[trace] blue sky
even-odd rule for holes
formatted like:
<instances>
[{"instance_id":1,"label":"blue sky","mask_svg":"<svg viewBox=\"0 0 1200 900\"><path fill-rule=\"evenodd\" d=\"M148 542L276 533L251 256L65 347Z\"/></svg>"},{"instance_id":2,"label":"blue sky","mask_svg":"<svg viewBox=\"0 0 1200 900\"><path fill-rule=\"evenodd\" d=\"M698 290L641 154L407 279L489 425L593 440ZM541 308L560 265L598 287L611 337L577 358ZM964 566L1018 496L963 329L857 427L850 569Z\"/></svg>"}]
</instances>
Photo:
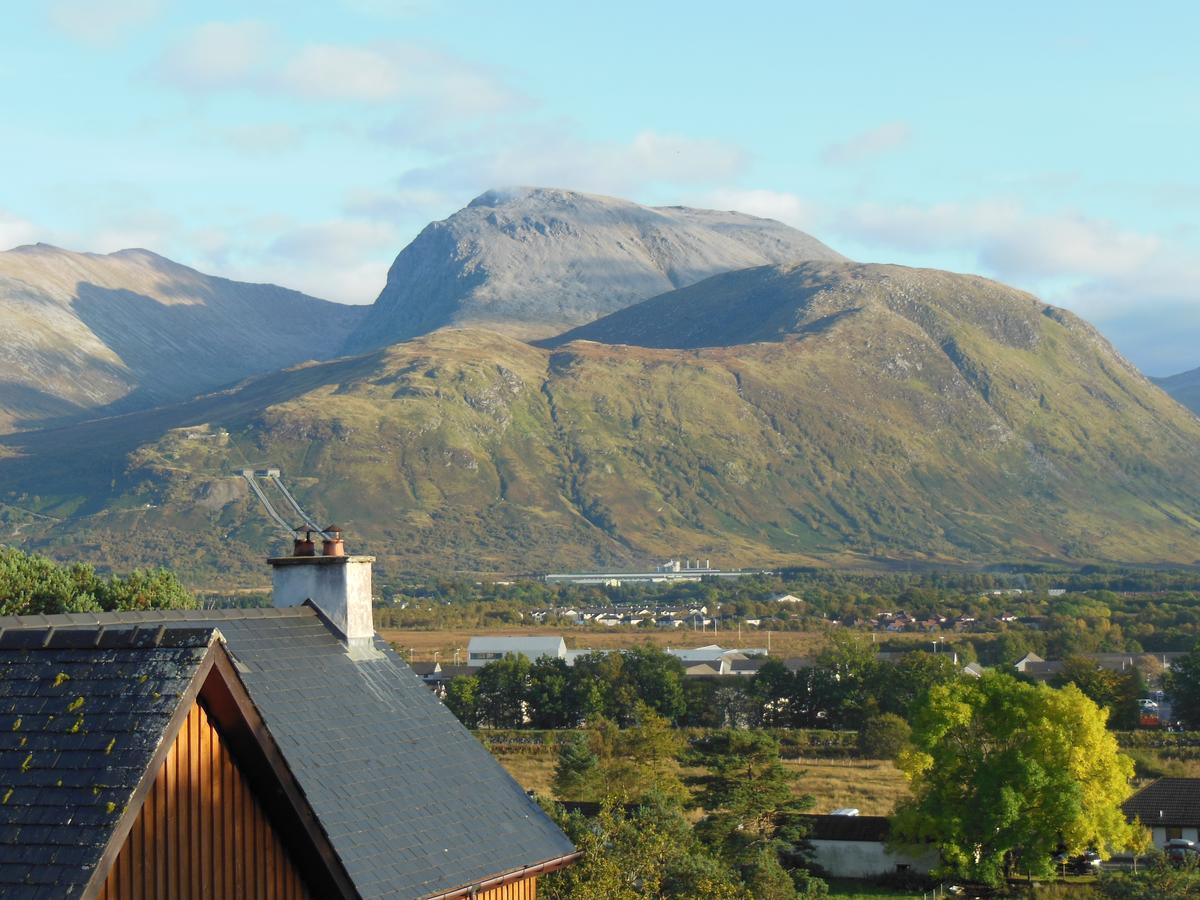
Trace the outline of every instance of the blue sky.
<instances>
[{"instance_id":1,"label":"blue sky","mask_svg":"<svg viewBox=\"0 0 1200 900\"><path fill-rule=\"evenodd\" d=\"M280 283L331 299L370 302L396 253L428 220L445 217L488 187L534 183L618 195L649 204L681 203L765 214L806 229L853 258L976 271L1030 290L1088 316L1147 373L1165 374L1200 365L1200 91L1200 12L1194 4L1040 3L992 4L609 2L598 4L456 0L349 0L301 3L146 0L52 0L7 8L0 46L1 141L0 246L42 240L85 251L144 246L214 274Z\"/></svg>"}]
</instances>

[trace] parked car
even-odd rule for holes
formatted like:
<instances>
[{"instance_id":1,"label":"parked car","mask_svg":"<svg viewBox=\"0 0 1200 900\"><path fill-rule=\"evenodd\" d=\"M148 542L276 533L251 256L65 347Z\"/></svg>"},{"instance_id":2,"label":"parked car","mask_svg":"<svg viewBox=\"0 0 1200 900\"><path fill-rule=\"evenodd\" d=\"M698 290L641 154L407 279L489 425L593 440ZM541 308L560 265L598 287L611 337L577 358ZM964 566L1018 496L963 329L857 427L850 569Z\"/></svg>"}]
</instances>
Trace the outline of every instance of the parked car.
<instances>
[{"instance_id":1,"label":"parked car","mask_svg":"<svg viewBox=\"0 0 1200 900\"><path fill-rule=\"evenodd\" d=\"M1068 856L1063 850L1054 855L1054 864L1061 870L1068 874L1083 875L1097 874L1100 870L1102 863L1099 853L1093 850L1089 850L1082 854Z\"/></svg>"},{"instance_id":2,"label":"parked car","mask_svg":"<svg viewBox=\"0 0 1200 900\"><path fill-rule=\"evenodd\" d=\"M1175 865L1182 865L1188 862L1200 859L1200 852L1193 841L1182 839L1172 839L1166 842L1164 849L1168 861Z\"/></svg>"}]
</instances>

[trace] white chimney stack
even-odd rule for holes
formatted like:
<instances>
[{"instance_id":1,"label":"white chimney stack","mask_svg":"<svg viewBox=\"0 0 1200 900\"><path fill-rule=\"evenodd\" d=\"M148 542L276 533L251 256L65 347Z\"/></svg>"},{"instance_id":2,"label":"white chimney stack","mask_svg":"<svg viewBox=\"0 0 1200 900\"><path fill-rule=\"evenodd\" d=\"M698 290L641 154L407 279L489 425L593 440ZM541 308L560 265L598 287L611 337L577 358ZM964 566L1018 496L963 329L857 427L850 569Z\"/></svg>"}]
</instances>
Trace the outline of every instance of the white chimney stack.
<instances>
[{"instance_id":1,"label":"white chimney stack","mask_svg":"<svg viewBox=\"0 0 1200 900\"><path fill-rule=\"evenodd\" d=\"M332 525L325 531L330 537L323 541L324 555L316 555L311 535L295 540L293 556L272 558L267 561L272 567L274 607L293 607L311 601L342 637L352 658L363 659L376 657L372 612L372 556L349 556L344 554L340 529Z\"/></svg>"}]
</instances>

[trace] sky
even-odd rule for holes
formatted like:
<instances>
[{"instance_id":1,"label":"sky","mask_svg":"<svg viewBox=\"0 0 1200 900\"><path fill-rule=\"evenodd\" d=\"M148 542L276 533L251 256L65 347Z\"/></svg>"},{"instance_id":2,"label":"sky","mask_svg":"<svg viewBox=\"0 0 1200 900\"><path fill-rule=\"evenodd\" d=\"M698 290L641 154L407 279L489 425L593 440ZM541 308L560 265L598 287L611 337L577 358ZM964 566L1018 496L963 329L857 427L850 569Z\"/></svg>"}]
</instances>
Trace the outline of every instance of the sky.
<instances>
[{"instance_id":1,"label":"sky","mask_svg":"<svg viewBox=\"0 0 1200 900\"><path fill-rule=\"evenodd\" d=\"M551 186L619 196L643 203L703 206L769 216L806 230L855 260L946 268L992 276L1083 314L1149 375L1200 367L1200 14L1197 3L952 3L609 0L604 3L449 0L205 0L48 0L6 6L0 41L0 248L39 241L98 253L139 245L215 275L281 284L329 299L363 304L376 298L395 254L429 221L447 217L489 187Z\"/></svg>"}]
</instances>

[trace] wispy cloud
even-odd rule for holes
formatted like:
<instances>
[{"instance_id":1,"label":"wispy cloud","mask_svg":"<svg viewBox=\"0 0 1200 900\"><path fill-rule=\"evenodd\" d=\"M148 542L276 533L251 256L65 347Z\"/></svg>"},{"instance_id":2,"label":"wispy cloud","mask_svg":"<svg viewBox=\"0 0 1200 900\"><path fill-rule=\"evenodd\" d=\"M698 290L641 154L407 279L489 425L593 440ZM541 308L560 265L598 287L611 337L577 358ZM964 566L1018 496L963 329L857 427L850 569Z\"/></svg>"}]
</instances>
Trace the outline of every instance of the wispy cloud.
<instances>
[{"instance_id":1,"label":"wispy cloud","mask_svg":"<svg viewBox=\"0 0 1200 900\"><path fill-rule=\"evenodd\" d=\"M720 189L702 194L698 203L718 209L732 210L775 220L800 228L813 228L818 219L819 213L814 205L797 194L765 189Z\"/></svg>"},{"instance_id":2,"label":"wispy cloud","mask_svg":"<svg viewBox=\"0 0 1200 900\"><path fill-rule=\"evenodd\" d=\"M101 2L94 0L55 0L46 6L50 23L61 32L76 41L96 45L106 45L114 43L126 36L130 31L151 21L162 12L166 4L163 0L108 0Z\"/></svg>"},{"instance_id":3,"label":"wispy cloud","mask_svg":"<svg viewBox=\"0 0 1200 900\"><path fill-rule=\"evenodd\" d=\"M255 21L211 22L194 27L183 39L166 49L154 72L166 83L191 92L202 92L242 88L261 88L265 86L264 70L275 49L274 29L264 23Z\"/></svg>"},{"instance_id":4,"label":"wispy cloud","mask_svg":"<svg viewBox=\"0 0 1200 900\"><path fill-rule=\"evenodd\" d=\"M875 250L877 258L896 251L921 254L961 253L974 260L969 268L1038 293L1048 301L1067 306L1100 326L1137 364L1153 374L1165 374L1200 363L1200 265L1186 247L1163 235L1122 228L1114 222L1073 212L1038 214L1011 200L993 200L969 204L950 203L927 206L860 205L836 215L834 229Z\"/></svg>"},{"instance_id":5,"label":"wispy cloud","mask_svg":"<svg viewBox=\"0 0 1200 900\"><path fill-rule=\"evenodd\" d=\"M910 142L912 135L911 125L902 121L893 121L857 134L843 141L829 144L822 153L822 159L826 164L841 166L861 163L901 148Z\"/></svg>"},{"instance_id":6,"label":"wispy cloud","mask_svg":"<svg viewBox=\"0 0 1200 900\"><path fill-rule=\"evenodd\" d=\"M324 43L289 45L273 30L259 21L213 22L198 26L164 52L154 72L166 83L191 92L239 91L315 103L358 103L370 106L416 109L424 116L443 121L452 116L495 116L527 102L519 92L508 86L502 74L431 47L408 42L382 42L374 44Z\"/></svg>"},{"instance_id":7,"label":"wispy cloud","mask_svg":"<svg viewBox=\"0 0 1200 900\"><path fill-rule=\"evenodd\" d=\"M6 250L21 245L35 242L40 239L44 239L44 234L32 222L13 214L0 209L0 250Z\"/></svg>"},{"instance_id":8,"label":"wispy cloud","mask_svg":"<svg viewBox=\"0 0 1200 900\"><path fill-rule=\"evenodd\" d=\"M1161 240L1155 236L1122 229L1112 222L1072 213L1050 215L1034 214L1013 201L998 200L969 204L948 203L929 206L866 204L849 209L839 217L838 228L865 242L912 252L943 252L949 250L974 252L981 267L1002 277L1029 279L1062 277L1073 278L1118 275L1140 268L1160 250Z\"/></svg>"}]
</instances>

